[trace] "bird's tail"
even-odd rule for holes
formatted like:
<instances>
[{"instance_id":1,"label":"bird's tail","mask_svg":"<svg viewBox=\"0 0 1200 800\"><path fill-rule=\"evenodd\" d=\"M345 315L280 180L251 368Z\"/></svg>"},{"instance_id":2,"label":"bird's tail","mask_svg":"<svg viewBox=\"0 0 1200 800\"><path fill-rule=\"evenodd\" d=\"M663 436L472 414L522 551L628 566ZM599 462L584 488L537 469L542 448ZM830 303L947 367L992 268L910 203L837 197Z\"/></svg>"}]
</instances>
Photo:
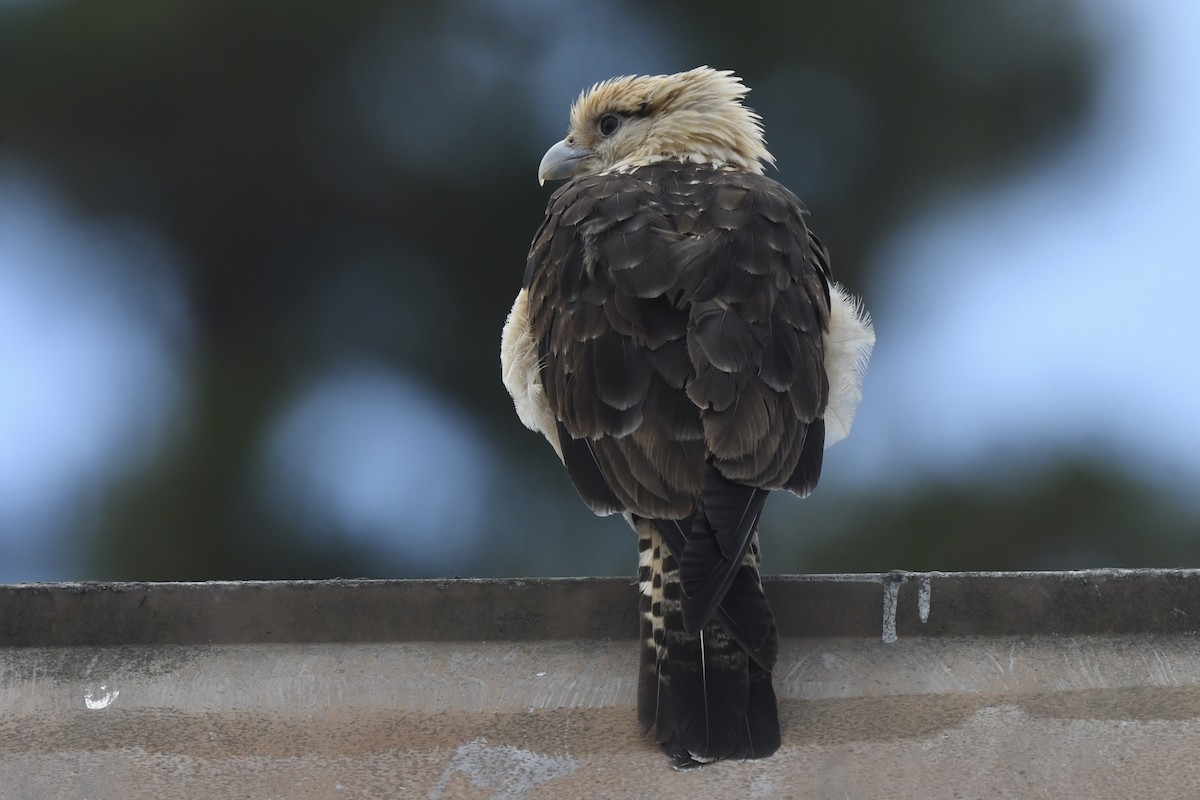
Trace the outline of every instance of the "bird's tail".
<instances>
[{"instance_id":1,"label":"bird's tail","mask_svg":"<svg viewBox=\"0 0 1200 800\"><path fill-rule=\"evenodd\" d=\"M716 615L694 636L685 630L681 603L682 593L677 560L668 542L651 521L634 518L639 538L639 571L642 649L638 696L640 725L643 735L653 729L656 741L662 744L677 768L687 768L724 758L747 759L768 757L778 749L780 740L776 700L770 676L778 646L775 625L760 582L757 543L752 544ZM764 644L751 653L739 627L743 622L757 629L770 628Z\"/></svg>"}]
</instances>

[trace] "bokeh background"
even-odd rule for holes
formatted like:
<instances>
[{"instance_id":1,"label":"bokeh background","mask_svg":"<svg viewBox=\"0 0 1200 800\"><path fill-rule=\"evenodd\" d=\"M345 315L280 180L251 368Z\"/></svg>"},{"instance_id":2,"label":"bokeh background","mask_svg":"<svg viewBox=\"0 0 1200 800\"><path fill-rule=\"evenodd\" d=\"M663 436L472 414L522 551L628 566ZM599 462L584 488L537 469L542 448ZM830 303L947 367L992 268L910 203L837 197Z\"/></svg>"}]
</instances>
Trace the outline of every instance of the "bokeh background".
<instances>
[{"instance_id":1,"label":"bokeh background","mask_svg":"<svg viewBox=\"0 0 1200 800\"><path fill-rule=\"evenodd\" d=\"M540 154L564 132L568 105L582 87L615 74L671 72L702 64L735 69L748 82L783 180L810 205L812 225L833 251L835 275L865 297L880 337L853 435L828 453L823 484L812 499L773 498L762 532L770 572L1200 565L1200 419L1195 320L1200 254L1200 7L1185 0L813 0L809 2L570 3L554 0L297 3L278 0L0 0L0 580L484 576L633 573L633 538L619 519L595 519L581 504L546 443L520 426L499 380L498 337L550 190L534 180Z\"/></svg>"}]
</instances>

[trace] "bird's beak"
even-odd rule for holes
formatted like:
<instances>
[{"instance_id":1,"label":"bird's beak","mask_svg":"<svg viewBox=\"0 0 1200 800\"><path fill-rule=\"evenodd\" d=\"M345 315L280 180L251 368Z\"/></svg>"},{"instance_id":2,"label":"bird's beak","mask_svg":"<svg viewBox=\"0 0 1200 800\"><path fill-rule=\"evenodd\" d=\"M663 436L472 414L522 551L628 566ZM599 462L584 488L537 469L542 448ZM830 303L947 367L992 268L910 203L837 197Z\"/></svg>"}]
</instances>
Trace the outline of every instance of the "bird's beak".
<instances>
[{"instance_id":1,"label":"bird's beak","mask_svg":"<svg viewBox=\"0 0 1200 800\"><path fill-rule=\"evenodd\" d=\"M565 139L553 145L544 155L539 165L538 174L539 184L543 186L546 180L558 180L572 177L580 171L583 165L583 160L595 154L590 149L570 146Z\"/></svg>"}]
</instances>

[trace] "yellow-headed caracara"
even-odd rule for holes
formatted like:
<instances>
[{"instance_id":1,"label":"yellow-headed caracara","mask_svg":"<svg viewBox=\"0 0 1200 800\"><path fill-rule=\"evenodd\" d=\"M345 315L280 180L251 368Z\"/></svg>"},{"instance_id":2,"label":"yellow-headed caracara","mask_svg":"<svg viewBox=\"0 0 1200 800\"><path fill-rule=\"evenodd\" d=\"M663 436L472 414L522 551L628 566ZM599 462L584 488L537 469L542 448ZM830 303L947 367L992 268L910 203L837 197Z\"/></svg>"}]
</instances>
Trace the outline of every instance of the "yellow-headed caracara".
<instances>
[{"instance_id":1,"label":"yellow-headed caracara","mask_svg":"<svg viewBox=\"0 0 1200 800\"><path fill-rule=\"evenodd\" d=\"M622 513L638 533L643 650L638 697L641 729L654 732L678 768L723 758L762 758L775 752L781 740L771 674L777 652L777 632L760 581L757 525L769 491L782 488L804 497L817 485L824 448L847 436L875 333L862 307L830 277L828 254L803 221L806 211L796 196L762 172L774 159L766 150L759 116L741 103L748 89L731 72L700 68L674 75L617 77L584 91L571 109L569 134L548 150L539 167L539 180L571 179L552 196L527 258L523 284L504 328L501 355L503 378L523 422L549 439L586 504L598 514Z\"/></svg>"}]
</instances>

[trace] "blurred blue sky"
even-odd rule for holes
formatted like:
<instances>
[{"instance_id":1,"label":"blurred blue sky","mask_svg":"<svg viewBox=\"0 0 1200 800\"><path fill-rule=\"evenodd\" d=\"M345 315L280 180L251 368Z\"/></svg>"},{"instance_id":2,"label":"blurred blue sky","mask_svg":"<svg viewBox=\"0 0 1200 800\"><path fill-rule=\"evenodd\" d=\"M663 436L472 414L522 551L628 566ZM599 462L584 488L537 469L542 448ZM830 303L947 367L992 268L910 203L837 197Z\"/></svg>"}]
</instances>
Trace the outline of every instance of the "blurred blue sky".
<instances>
[{"instance_id":1,"label":"blurred blue sky","mask_svg":"<svg viewBox=\"0 0 1200 800\"><path fill-rule=\"evenodd\" d=\"M399 560L438 570L452 569L460 553L470 548L486 531L485 501L489 480L499 466L479 425L446 399L407 376L373 363L342 364L315 378L286 409L266 441L258 478L274 513L288 520L303 534L314 537L339 536L393 551Z\"/></svg>"},{"instance_id":2,"label":"blurred blue sky","mask_svg":"<svg viewBox=\"0 0 1200 800\"><path fill-rule=\"evenodd\" d=\"M1098 452L1191 496L1200 472L1200 388L1191 328L1200 252L1195 222L1200 203L1200 121L1193 82L1200 73L1200 8L1183 0L1114 0L1085 5L1106 55L1094 117L1083 134L995 185L951 195L899 233L875 256L869 285L851 287L867 295L880 336L852 437L829 453L826 483L850 485L949 475L981 464L1035 461L1066 450ZM170 431L187 423L190 312L169 245L135 220L83 218L25 165L0 161L0 581L58 578L86 573L70 551L66 531L85 531L106 490L170 445ZM379 364L357 362L311 377L262 444L262 501L315 536L321 530L390 544L400 558L421 558L425 534L397 535L396 520L419 520L413 531L481 529L479 501L499 465L484 429L434 389ZM384 25L350 58L349 71L405 71L436 57L480 85L510 73L538 80L535 133L550 142L566 123L566 104L588 82L615 72L671 70L677 58L659 47L651 24L598 13L593 27L548 33L552 46L517 66L489 56L486 25L560 24L537 0L491 6L461 32L463 55L396 53ZM424 83L375 80L356 101L362 114L397 113L374 126L400 157L444 164L448 152L470 155L469 138L407 140L404 110L420 104L455 132L452 97L409 96ZM433 491L423 479L431 468L456 476L455 493ZM414 449L437 456L419 466L404 455ZM595 43L624 40L625 51Z\"/></svg>"},{"instance_id":3,"label":"blurred blue sky","mask_svg":"<svg viewBox=\"0 0 1200 800\"><path fill-rule=\"evenodd\" d=\"M939 207L895 236L878 255L869 292L879 337L856 430L838 455L853 465L827 471L831 479L895 481L898 473L916 481L932 470L949 476L971 464L1040 458L1063 450L1098 451L1123 466L1175 487L1190 500L1200 473L1200 369L1197 365L1196 299L1200 294L1200 239L1195 230L1200 197L1200 108L1195 101L1200 64L1200 7L1182 0L1142 2L1088 3L1106 53L1095 114L1083 135L989 189L944 198ZM895 461L913 462L914 471L894 470Z\"/></svg>"},{"instance_id":4,"label":"blurred blue sky","mask_svg":"<svg viewBox=\"0 0 1200 800\"><path fill-rule=\"evenodd\" d=\"M0 161L0 581L60 574L71 555L62 551L67 530L87 528L96 503L113 481L163 448L170 424L185 414L182 376L189 341L188 318L181 287L170 279L174 272L170 249L145 228L130 220L81 221L34 177Z\"/></svg>"}]
</instances>

